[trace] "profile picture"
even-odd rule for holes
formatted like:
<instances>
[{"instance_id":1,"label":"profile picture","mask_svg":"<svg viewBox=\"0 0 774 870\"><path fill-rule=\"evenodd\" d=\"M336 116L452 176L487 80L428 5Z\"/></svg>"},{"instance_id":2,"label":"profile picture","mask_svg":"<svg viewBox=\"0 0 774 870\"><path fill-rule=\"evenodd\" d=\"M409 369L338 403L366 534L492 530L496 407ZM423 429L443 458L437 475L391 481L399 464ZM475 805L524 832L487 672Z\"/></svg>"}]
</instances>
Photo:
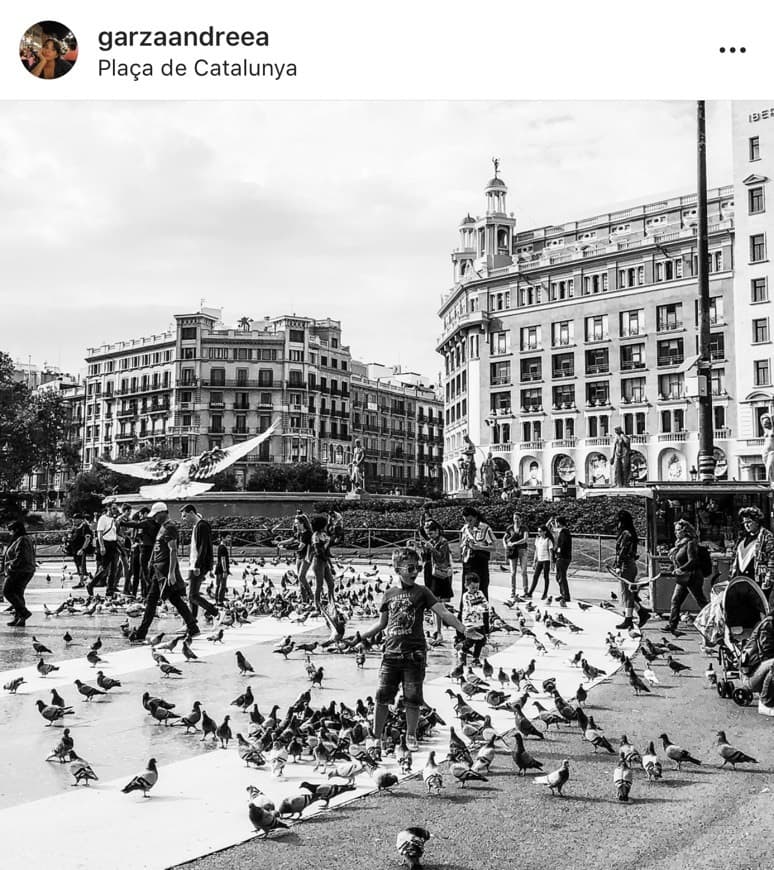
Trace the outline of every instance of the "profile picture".
<instances>
[{"instance_id":1,"label":"profile picture","mask_svg":"<svg viewBox=\"0 0 774 870\"><path fill-rule=\"evenodd\" d=\"M32 26L24 33L20 45L20 61L31 75L41 79L55 79L63 77L69 73L77 61L78 49L76 38L67 26L57 21L40 21Z\"/></svg>"}]
</instances>

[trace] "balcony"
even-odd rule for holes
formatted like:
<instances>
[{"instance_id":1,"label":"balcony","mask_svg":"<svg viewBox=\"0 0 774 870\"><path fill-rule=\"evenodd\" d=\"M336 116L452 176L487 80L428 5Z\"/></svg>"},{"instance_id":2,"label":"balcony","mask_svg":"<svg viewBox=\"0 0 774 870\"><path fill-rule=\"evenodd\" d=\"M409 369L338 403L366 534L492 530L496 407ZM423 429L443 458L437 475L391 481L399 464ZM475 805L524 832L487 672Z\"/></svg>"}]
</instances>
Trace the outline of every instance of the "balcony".
<instances>
[{"instance_id":1,"label":"balcony","mask_svg":"<svg viewBox=\"0 0 774 870\"><path fill-rule=\"evenodd\" d=\"M521 450L529 451L540 450L544 449L544 442L541 438L537 440L525 441L520 442L519 446Z\"/></svg>"},{"instance_id":2,"label":"balcony","mask_svg":"<svg viewBox=\"0 0 774 870\"><path fill-rule=\"evenodd\" d=\"M224 409L225 407L225 403L221 401L215 402L211 401L208 406L211 409Z\"/></svg>"},{"instance_id":3,"label":"balcony","mask_svg":"<svg viewBox=\"0 0 774 870\"><path fill-rule=\"evenodd\" d=\"M510 376L502 376L500 377L495 377L490 379L490 386L501 386L510 385L511 381ZM524 380L524 378L521 379Z\"/></svg>"},{"instance_id":4,"label":"balcony","mask_svg":"<svg viewBox=\"0 0 774 870\"><path fill-rule=\"evenodd\" d=\"M587 375L609 374L610 370L609 363L601 363L595 364L586 365L585 371Z\"/></svg>"},{"instance_id":5,"label":"balcony","mask_svg":"<svg viewBox=\"0 0 774 870\"><path fill-rule=\"evenodd\" d=\"M116 417L119 419L124 418L134 417L138 415L138 411L137 408L130 408L125 410L121 410L116 413Z\"/></svg>"},{"instance_id":6,"label":"balcony","mask_svg":"<svg viewBox=\"0 0 774 870\"><path fill-rule=\"evenodd\" d=\"M621 399L623 405L628 405L647 404L647 399L643 393L638 392L628 396L624 395Z\"/></svg>"},{"instance_id":7,"label":"balcony","mask_svg":"<svg viewBox=\"0 0 774 870\"><path fill-rule=\"evenodd\" d=\"M619 336L623 339L627 338L642 337L646 335L645 331L644 326L635 326L637 327L622 328Z\"/></svg>"},{"instance_id":8,"label":"balcony","mask_svg":"<svg viewBox=\"0 0 774 870\"><path fill-rule=\"evenodd\" d=\"M557 411L577 411L577 409L574 400L567 401L555 402L552 406L552 410Z\"/></svg>"},{"instance_id":9,"label":"balcony","mask_svg":"<svg viewBox=\"0 0 774 870\"><path fill-rule=\"evenodd\" d=\"M674 390L667 393L658 393L658 401L662 402L675 401L684 401L687 397L686 391L684 390Z\"/></svg>"},{"instance_id":10,"label":"balcony","mask_svg":"<svg viewBox=\"0 0 774 870\"><path fill-rule=\"evenodd\" d=\"M181 436L190 435L199 433L199 425L189 425L187 426L173 426L168 429L168 434Z\"/></svg>"},{"instance_id":11,"label":"balcony","mask_svg":"<svg viewBox=\"0 0 774 870\"><path fill-rule=\"evenodd\" d=\"M520 352L535 352L542 351L543 347L542 343L529 343L525 344L521 344L520 348ZM492 356L497 355L503 355L501 354L491 354Z\"/></svg>"},{"instance_id":12,"label":"balcony","mask_svg":"<svg viewBox=\"0 0 774 870\"><path fill-rule=\"evenodd\" d=\"M631 444L647 444L649 436L646 432L642 434L633 434L629 436Z\"/></svg>"},{"instance_id":13,"label":"balcony","mask_svg":"<svg viewBox=\"0 0 774 870\"><path fill-rule=\"evenodd\" d=\"M314 436L315 434L314 429L307 427L295 427L289 426L284 428L281 434L284 436L293 435ZM338 437L334 435L326 435L321 430L320 437Z\"/></svg>"},{"instance_id":14,"label":"balcony","mask_svg":"<svg viewBox=\"0 0 774 870\"><path fill-rule=\"evenodd\" d=\"M645 362L629 361L621 361L621 371L625 371L642 370L646 368Z\"/></svg>"},{"instance_id":15,"label":"balcony","mask_svg":"<svg viewBox=\"0 0 774 870\"><path fill-rule=\"evenodd\" d=\"M235 426L231 428L231 433L234 435L240 435L244 436L256 434L256 429L247 427L239 427Z\"/></svg>"},{"instance_id":16,"label":"balcony","mask_svg":"<svg viewBox=\"0 0 774 870\"><path fill-rule=\"evenodd\" d=\"M552 370L552 379L558 379L574 377L574 368L565 368L563 369L558 369Z\"/></svg>"},{"instance_id":17,"label":"balcony","mask_svg":"<svg viewBox=\"0 0 774 870\"><path fill-rule=\"evenodd\" d=\"M531 414L544 413L544 410L542 404L532 404L521 407L521 414Z\"/></svg>"},{"instance_id":18,"label":"balcony","mask_svg":"<svg viewBox=\"0 0 774 870\"><path fill-rule=\"evenodd\" d=\"M726 440L731 438L731 431L729 427L722 428L713 430L713 438L715 441L722 440Z\"/></svg>"},{"instance_id":19,"label":"balcony","mask_svg":"<svg viewBox=\"0 0 774 870\"><path fill-rule=\"evenodd\" d=\"M589 438L585 438L585 446L591 447L595 447L608 446L611 444L611 436L607 435L605 436L601 436Z\"/></svg>"},{"instance_id":20,"label":"balcony","mask_svg":"<svg viewBox=\"0 0 774 870\"><path fill-rule=\"evenodd\" d=\"M658 436L658 442L685 442L688 438L688 433L684 430L680 430L682 431L659 433Z\"/></svg>"},{"instance_id":21,"label":"balcony","mask_svg":"<svg viewBox=\"0 0 774 870\"><path fill-rule=\"evenodd\" d=\"M744 442L745 446L749 448L759 448L763 446L763 437L753 438L745 439Z\"/></svg>"},{"instance_id":22,"label":"balcony","mask_svg":"<svg viewBox=\"0 0 774 870\"><path fill-rule=\"evenodd\" d=\"M561 439L555 439L551 441L551 448L575 448L577 445L577 438L573 436L567 438Z\"/></svg>"},{"instance_id":23,"label":"balcony","mask_svg":"<svg viewBox=\"0 0 774 870\"><path fill-rule=\"evenodd\" d=\"M594 332L590 334L587 334L585 340L587 344L601 342L605 342L610 340L609 333L607 332Z\"/></svg>"},{"instance_id":24,"label":"balcony","mask_svg":"<svg viewBox=\"0 0 774 870\"><path fill-rule=\"evenodd\" d=\"M520 376L520 382L533 382L542 381L542 372L522 372ZM494 384L494 381L491 382Z\"/></svg>"},{"instance_id":25,"label":"balcony","mask_svg":"<svg viewBox=\"0 0 774 870\"><path fill-rule=\"evenodd\" d=\"M513 448L512 442L504 442L506 443L494 444L490 445L490 450L494 453L510 453Z\"/></svg>"},{"instance_id":26,"label":"balcony","mask_svg":"<svg viewBox=\"0 0 774 870\"><path fill-rule=\"evenodd\" d=\"M657 323L657 332L662 333L683 330L683 320L668 320Z\"/></svg>"},{"instance_id":27,"label":"balcony","mask_svg":"<svg viewBox=\"0 0 774 870\"><path fill-rule=\"evenodd\" d=\"M597 407L604 408L610 406L610 401L609 396L604 396L606 397L588 398L586 402L586 408L592 408Z\"/></svg>"},{"instance_id":28,"label":"balcony","mask_svg":"<svg viewBox=\"0 0 774 870\"><path fill-rule=\"evenodd\" d=\"M249 411L250 407L248 403L241 403L243 402L238 403L234 402L232 406L233 409L239 411Z\"/></svg>"},{"instance_id":29,"label":"balcony","mask_svg":"<svg viewBox=\"0 0 774 870\"><path fill-rule=\"evenodd\" d=\"M680 353L673 354L659 355L657 358L657 367L665 367L679 365L684 362L684 355Z\"/></svg>"}]
</instances>

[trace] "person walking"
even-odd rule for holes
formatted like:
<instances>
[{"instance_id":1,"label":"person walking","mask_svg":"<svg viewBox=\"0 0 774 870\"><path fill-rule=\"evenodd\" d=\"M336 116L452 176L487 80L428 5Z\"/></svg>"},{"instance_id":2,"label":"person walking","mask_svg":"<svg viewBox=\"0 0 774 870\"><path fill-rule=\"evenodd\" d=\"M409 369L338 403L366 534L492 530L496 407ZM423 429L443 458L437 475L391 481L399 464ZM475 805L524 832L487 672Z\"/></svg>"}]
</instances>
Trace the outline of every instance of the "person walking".
<instances>
[{"instance_id":1,"label":"person walking","mask_svg":"<svg viewBox=\"0 0 774 870\"><path fill-rule=\"evenodd\" d=\"M139 590L142 599L147 598L151 579L151 569L150 562L155 541L159 529L159 525L155 518L150 516L150 508L143 506L138 512L137 518L124 524L128 527L136 529L139 550L137 572L133 568L131 594L136 598Z\"/></svg>"},{"instance_id":2,"label":"person walking","mask_svg":"<svg viewBox=\"0 0 774 870\"><path fill-rule=\"evenodd\" d=\"M550 568L554 544L553 539L546 525L540 525L535 540L535 550L533 560L533 567L534 571L532 582L526 597L531 599L542 573L544 577L544 590L541 600L547 599L550 579Z\"/></svg>"},{"instance_id":3,"label":"person walking","mask_svg":"<svg viewBox=\"0 0 774 870\"><path fill-rule=\"evenodd\" d=\"M11 627L24 628L28 618L32 615L26 605L25 594L26 587L35 574L36 560L34 544L22 520L16 520L7 525L12 538L4 554L5 583L2 594L14 610L14 618L7 624Z\"/></svg>"},{"instance_id":4,"label":"person walking","mask_svg":"<svg viewBox=\"0 0 774 870\"><path fill-rule=\"evenodd\" d=\"M119 574L123 576L123 593L127 596L131 594L132 583L131 568L131 554L133 542L134 530L130 527L132 506L124 502L116 519L117 539L117 567L116 584Z\"/></svg>"},{"instance_id":5,"label":"person walking","mask_svg":"<svg viewBox=\"0 0 774 870\"><path fill-rule=\"evenodd\" d=\"M283 548L291 548L295 551L296 571L302 600L310 603L313 599L312 590L306 578L312 561L311 546L313 532L308 516L299 509L296 513L293 523L293 533L291 537L277 542L277 546Z\"/></svg>"},{"instance_id":6,"label":"person walking","mask_svg":"<svg viewBox=\"0 0 774 870\"><path fill-rule=\"evenodd\" d=\"M423 546L425 564L429 569L425 575L429 574L429 581L425 579L425 586L431 590L437 599L445 605L449 604L453 597L452 581L453 571L451 552L448 540L443 536L440 524L432 519L427 519L423 530L426 537ZM435 616L436 634L440 641L443 622L440 616L436 612Z\"/></svg>"},{"instance_id":7,"label":"person walking","mask_svg":"<svg viewBox=\"0 0 774 870\"><path fill-rule=\"evenodd\" d=\"M97 522L96 530L97 536L97 549L99 566L94 576L87 586L87 592L89 596L93 596L95 587L105 585L106 589L106 598L111 598L115 595L117 580L118 551L117 544L117 531L116 518L117 510L114 505L106 504Z\"/></svg>"},{"instance_id":8,"label":"person walking","mask_svg":"<svg viewBox=\"0 0 774 870\"><path fill-rule=\"evenodd\" d=\"M94 551L94 535L88 521L88 518L80 514L76 514L73 518L78 523L72 532L68 547L68 553L72 556L79 581L71 588L84 588L88 579L87 559Z\"/></svg>"},{"instance_id":9,"label":"person walking","mask_svg":"<svg viewBox=\"0 0 774 870\"><path fill-rule=\"evenodd\" d=\"M192 527L189 557L188 588L188 600L190 611L195 621L198 615L199 605L205 611L206 619L213 620L218 614L217 608L201 594L201 584L213 568L214 559L211 527L193 504L187 503L181 510L181 517L183 525Z\"/></svg>"},{"instance_id":10,"label":"person walking","mask_svg":"<svg viewBox=\"0 0 774 870\"><path fill-rule=\"evenodd\" d=\"M572 558L572 537L567 525L565 516L556 516L554 523L554 528L557 532L554 549L554 556L556 567L556 578L559 589L559 598L567 603L571 600L567 575Z\"/></svg>"},{"instance_id":11,"label":"person walking","mask_svg":"<svg viewBox=\"0 0 774 870\"><path fill-rule=\"evenodd\" d=\"M525 596L529 591L528 570L528 557L529 531L527 527L522 521L518 512L514 512L512 516L512 523L505 532L503 539L503 545L510 569L511 589L511 598L505 604L513 605L517 598L517 577L521 573L522 592Z\"/></svg>"},{"instance_id":12,"label":"person walking","mask_svg":"<svg viewBox=\"0 0 774 870\"><path fill-rule=\"evenodd\" d=\"M463 576L474 572L480 579L480 590L487 599L490 580L489 573L489 560L495 545L494 533L489 525L483 521L481 513L474 506L466 506L462 512L464 524L461 531L460 542L460 550L462 562Z\"/></svg>"},{"instance_id":13,"label":"person walking","mask_svg":"<svg viewBox=\"0 0 774 870\"><path fill-rule=\"evenodd\" d=\"M620 594L624 609L624 620L615 627L621 629L631 629L633 625L633 616L635 609L638 614L639 627L643 627L652 615L641 603L635 581L638 575L637 559L639 539L631 513L625 510L619 510L617 516L617 523L616 552L614 566L616 572L620 578Z\"/></svg>"},{"instance_id":14,"label":"person walking","mask_svg":"<svg viewBox=\"0 0 774 870\"><path fill-rule=\"evenodd\" d=\"M669 633L675 633L678 626L681 606L690 592L696 601L701 611L708 603L703 591L704 576L698 561L698 537L695 529L687 520L680 520L674 525L676 543L669 553L673 566L673 573L676 583L672 597L668 628Z\"/></svg>"},{"instance_id":15,"label":"person walking","mask_svg":"<svg viewBox=\"0 0 774 870\"><path fill-rule=\"evenodd\" d=\"M328 531L328 517L324 515L315 515L311 521L312 537L310 545L311 565L315 579L314 600L316 609L322 612L322 592L324 583L327 589L327 601L329 608L333 609L335 605L334 590L334 578L332 568L331 544L332 538Z\"/></svg>"},{"instance_id":16,"label":"person walking","mask_svg":"<svg viewBox=\"0 0 774 870\"><path fill-rule=\"evenodd\" d=\"M151 558L152 574L144 613L141 623L130 635L130 641L143 642L154 618L159 601L163 599L168 600L175 608L185 622L188 632L192 636L198 635L200 630L183 597L186 588L180 572L178 556L179 531L177 525L169 519L168 506L162 502L156 502L151 507L149 517L155 520L159 527Z\"/></svg>"},{"instance_id":17,"label":"person walking","mask_svg":"<svg viewBox=\"0 0 774 870\"><path fill-rule=\"evenodd\" d=\"M480 584L478 576L472 573L464 577L465 590L461 597L461 602L458 616L468 632L472 630L481 635L477 640L469 640L461 636L459 638L463 645L463 651L466 655L471 650L473 655L472 666L481 666L480 658L481 652L486 642L489 631L490 610L489 603L480 590Z\"/></svg>"},{"instance_id":18,"label":"person walking","mask_svg":"<svg viewBox=\"0 0 774 870\"><path fill-rule=\"evenodd\" d=\"M398 584L387 589L382 598L379 621L360 634L364 641L384 632L383 656L379 674L379 684L375 696L374 721L373 729L375 737L381 740L389 714L389 706L394 701L398 688L402 686L406 720L406 745L410 751L418 750L417 731L420 708L423 703L423 686L426 668L427 644L423 626L425 610L429 610L441 616L443 622L465 635L467 639L475 641L481 639L480 633L464 626L425 586L416 584L421 562L421 555L414 547L404 547L393 551L392 562Z\"/></svg>"},{"instance_id":19,"label":"person walking","mask_svg":"<svg viewBox=\"0 0 774 870\"><path fill-rule=\"evenodd\" d=\"M227 586L227 580L230 573L230 564L229 547L230 539L228 535L221 535L217 542L215 561L216 593L215 595L216 603L220 606L224 606L226 602Z\"/></svg>"}]
</instances>

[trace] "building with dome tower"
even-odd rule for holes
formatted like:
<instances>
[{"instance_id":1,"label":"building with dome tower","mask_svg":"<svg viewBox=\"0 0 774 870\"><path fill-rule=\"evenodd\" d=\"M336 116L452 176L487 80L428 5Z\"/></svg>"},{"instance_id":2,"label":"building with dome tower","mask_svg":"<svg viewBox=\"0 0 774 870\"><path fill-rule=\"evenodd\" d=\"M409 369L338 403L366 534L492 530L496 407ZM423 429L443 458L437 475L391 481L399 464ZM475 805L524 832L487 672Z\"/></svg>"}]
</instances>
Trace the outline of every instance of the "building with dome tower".
<instances>
[{"instance_id":1,"label":"building with dome tower","mask_svg":"<svg viewBox=\"0 0 774 870\"><path fill-rule=\"evenodd\" d=\"M447 493L461 492L460 460L468 435L476 447L478 467L490 451L500 471L510 469L521 487L546 496L577 493L577 487L610 486L614 428L619 425L631 439L632 480L689 480L697 465L698 440L696 195L691 193L618 211L543 227L522 230L507 209L508 188L495 161L495 172L484 188L484 215L466 215L459 224L459 246L451 253L454 285L445 295L439 313L443 330L436 347L444 359L444 483ZM734 186L708 190L714 426L718 476L752 479L760 473L753 456L743 468L737 460L734 355L731 351L734 316Z\"/></svg>"}]
</instances>

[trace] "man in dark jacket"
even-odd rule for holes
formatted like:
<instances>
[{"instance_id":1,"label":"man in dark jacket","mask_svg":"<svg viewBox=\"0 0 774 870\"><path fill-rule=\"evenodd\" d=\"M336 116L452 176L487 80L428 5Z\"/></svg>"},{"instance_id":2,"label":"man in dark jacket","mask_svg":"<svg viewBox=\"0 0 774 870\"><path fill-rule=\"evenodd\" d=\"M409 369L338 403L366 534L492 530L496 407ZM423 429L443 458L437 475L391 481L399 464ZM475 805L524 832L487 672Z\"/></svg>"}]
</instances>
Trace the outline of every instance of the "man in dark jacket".
<instances>
[{"instance_id":1,"label":"man in dark jacket","mask_svg":"<svg viewBox=\"0 0 774 870\"><path fill-rule=\"evenodd\" d=\"M25 589L35 573L36 565L35 548L32 540L28 535L22 521L12 521L8 526L12 539L4 555L4 569L5 573L4 596L14 610L14 618L7 624L12 627L24 627L27 619L32 615L26 606L25 595Z\"/></svg>"},{"instance_id":2,"label":"man in dark jacket","mask_svg":"<svg viewBox=\"0 0 774 870\"><path fill-rule=\"evenodd\" d=\"M210 524L203 518L194 505L189 503L181 509L181 517L183 524L192 526L190 551L189 556L189 574L188 578L189 588L189 605L194 618L196 620L199 605L205 611L206 617L212 619L218 615L217 608L201 594L200 589L202 583L206 576L212 571L214 559L213 555L212 532Z\"/></svg>"},{"instance_id":3,"label":"man in dark jacket","mask_svg":"<svg viewBox=\"0 0 774 870\"><path fill-rule=\"evenodd\" d=\"M133 552L132 569L131 596L137 597L139 587L142 599L146 599L151 579L150 561L154 545L159 529L159 525L154 517L150 517L150 508L143 506L132 520L122 523L127 527L137 530L134 547L138 548Z\"/></svg>"},{"instance_id":4,"label":"man in dark jacket","mask_svg":"<svg viewBox=\"0 0 774 870\"><path fill-rule=\"evenodd\" d=\"M572 557L572 537L567 526L566 519L562 516L557 516L554 523L557 534L554 552L556 567L556 577L560 592L560 597L565 601L570 601L570 595L567 574Z\"/></svg>"}]
</instances>

